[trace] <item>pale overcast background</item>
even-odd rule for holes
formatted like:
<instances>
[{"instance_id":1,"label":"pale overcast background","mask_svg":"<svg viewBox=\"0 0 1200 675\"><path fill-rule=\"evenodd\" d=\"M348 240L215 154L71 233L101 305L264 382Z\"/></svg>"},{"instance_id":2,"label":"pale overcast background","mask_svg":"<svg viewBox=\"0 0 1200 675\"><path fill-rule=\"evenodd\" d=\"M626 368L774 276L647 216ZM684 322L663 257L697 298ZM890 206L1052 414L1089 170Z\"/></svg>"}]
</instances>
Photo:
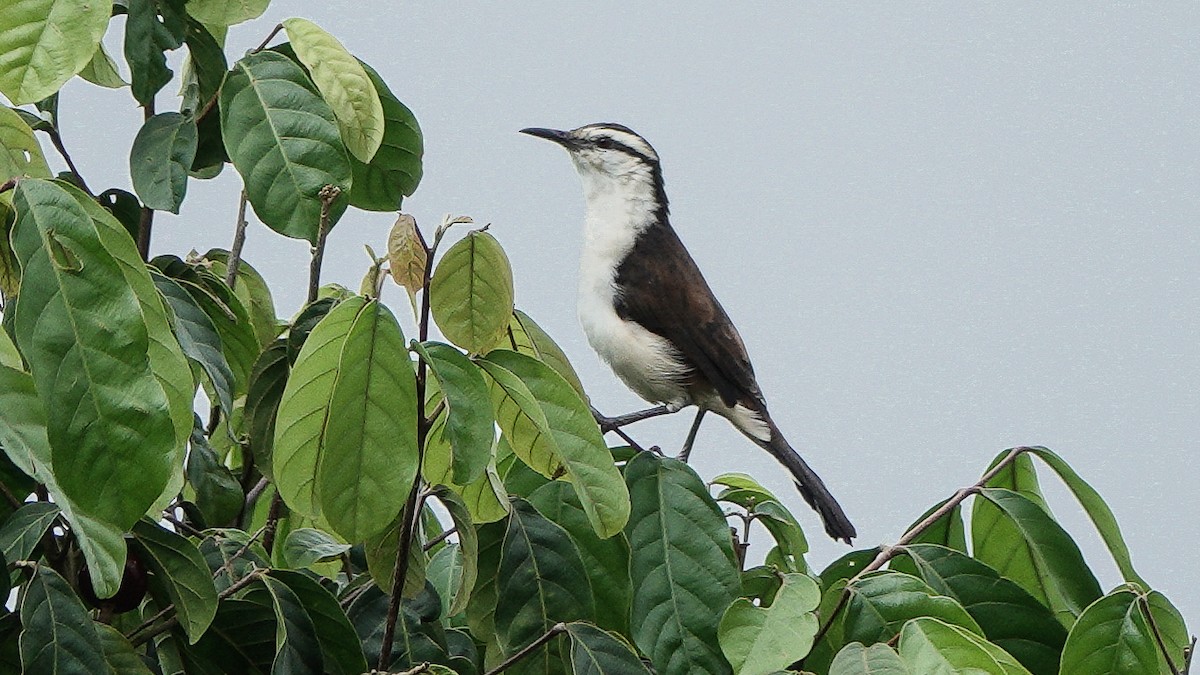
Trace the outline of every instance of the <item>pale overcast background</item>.
<instances>
[{"instance_id":1,"label":"pale overcast background","mask_svg":"<svg viewBox=\"0 0 1200 675\"><path fill-rule=\"evenodd\" d=\"M612 415L642 406L591 353L575 320L575 279L583 206L578 179L562 149L516 132L525 126L572 127L596 121L621 121L648 137L662 157L675 226L745 338L776 421L829 485L858 526L861 546L893 542L925 508L975 480L995 454L1011 445L1044 444L1063 456L1108 499L1130 544L1138 571L1179 605L1195 632L1200 616L1196 434L1200 420L1200 6L1190 0L1045 2L765 3L305 2L276 0L265 17L234 28L228 40L235 54L256 44L284 17L310 17L374 67L417 115L426 137L425 179L405 207L430 232L444 213L467 214L491 225L514 265L518 303L550 332L573 359L597 407ZM63 136L92 187L129 186L126 149L142 119L126 91L109 92L75 81L61 98ZM717 417L706 421L692 462L703 477L730 470L751 472L786 499L807 529L818 569L848 549L828 540L777 464ZM156 254L229 245L240 180L230 167L215 181L192 181L182 216L158 215L153 244ZM273 284L282 315L291 315L303 300L308 248L253 224L245 255ZM381 250L392 216L349 212L332 233L325 278L356 288L367 263L363 243ZM1107 591L1120 579L1085 517L1049 472L1042 472L1054 512L1081 543ZM681 443L692 414L632 428L637 439L673 449ZM401 314L408 303L394 287L384 295ZM159 97L159 111L177 108L171 90Z\"/></svg>"}]
</instances>

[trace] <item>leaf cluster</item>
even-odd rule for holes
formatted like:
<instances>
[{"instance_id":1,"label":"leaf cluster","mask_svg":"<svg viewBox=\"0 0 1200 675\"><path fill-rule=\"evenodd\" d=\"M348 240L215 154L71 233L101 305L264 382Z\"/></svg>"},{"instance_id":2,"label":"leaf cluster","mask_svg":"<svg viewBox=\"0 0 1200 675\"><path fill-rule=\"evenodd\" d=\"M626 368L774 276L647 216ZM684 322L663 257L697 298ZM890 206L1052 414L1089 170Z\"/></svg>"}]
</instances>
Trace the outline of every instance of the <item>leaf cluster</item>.
<instances>
[{"instance_id":1,"label":"leaf cluster","mask_svg":"<svg viewBox=\"0 0 1200 675\"><path fill-rule=\"evenodd\" d=\"M0 284L0 549L3 591L16 590L16 601L0 611L0 669L5 672L146 674L287 673L711 673L1183 673L1188 668L1188 630L1170 602L1138 576L1111 511L1066 462L1045 448L1022 448L999 455L980 482L931 509L893 547L855 551L816 573L800 521L752 477L733 473L705 481L684 462L605 442L579 378L561 349L516 303L512 271L500 240L467 218L448 218L426 236L413 217L399 213L382 257L374 255L359 292L319 284L326 239L347 209L396 212L421 179L422 136L415 118L372 68L308 19L288 18L249 54L231 60L222 46L229 30L264 13L269 0L119 0L115 3L23 0L0 5L0 91L14 107L0 107ZM114 188L93 192L73 163L58 130L59 90L76 75L102 87L127 87L146 115L129 151L133 194ZM180 212L191 181L213 178L230 164L245 189L231 248L184 256L148 254L155 211ZM308 301L295 317L279 318L267 281L242 256L250 217L279 234L313 243ZM1107 594L1043 499L1032 457L1061 477L1095 523L1125 581ZM100 42L117 14L124 14L123 55L129 82ZM171 80L180 79L179 110L156 112L156 96ZM52 177L39 138L45 136L70 169ZM383 300L385 287L407 296L397 312ZM187 50L179 76L167 64L172 50ZM764 563L749 567L751 533ZM281 30L289 41L267 48Z\"/></svg>"}]
</instances>

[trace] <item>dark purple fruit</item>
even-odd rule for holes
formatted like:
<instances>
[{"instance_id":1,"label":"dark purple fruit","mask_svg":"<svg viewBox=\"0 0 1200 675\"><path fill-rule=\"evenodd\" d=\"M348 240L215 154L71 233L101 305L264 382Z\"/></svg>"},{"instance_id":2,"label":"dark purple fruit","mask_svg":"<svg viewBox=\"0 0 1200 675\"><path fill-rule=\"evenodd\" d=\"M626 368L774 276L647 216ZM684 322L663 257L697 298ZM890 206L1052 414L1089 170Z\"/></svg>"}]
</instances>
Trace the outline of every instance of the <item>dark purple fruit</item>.
<instances>
[{"instance_id":1,"label":"dark purple fruit","mask_svg":"<svg viewBox=\"0 0 1200 675\"><path fill-rule=\"evenodd\" d=\"M92 607L103 610L107 609L116 614L127 612L138 607L146 593L148 584L147 571L138 557L131 550L127 557L120 586L116 594L110 598L99 599L93 586L89 571L86 565L81 567L77 579L78 592L84 601Z\"/></svg>"}]
</instances>

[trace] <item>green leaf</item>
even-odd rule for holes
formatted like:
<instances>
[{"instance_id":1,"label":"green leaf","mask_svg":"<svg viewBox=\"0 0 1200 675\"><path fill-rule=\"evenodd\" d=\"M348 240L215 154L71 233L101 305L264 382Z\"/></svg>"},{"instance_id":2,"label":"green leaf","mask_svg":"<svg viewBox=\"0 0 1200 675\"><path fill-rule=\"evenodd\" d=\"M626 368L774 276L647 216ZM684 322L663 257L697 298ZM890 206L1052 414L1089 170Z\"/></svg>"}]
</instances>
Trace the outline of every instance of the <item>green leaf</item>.
<instances>
[{"instance_id":1,"label":"green leaf","mask_svg":"<svg viewBox=\"0 0 1200 675\"><path fill-rule=\"evenodd\" d=\"M268 50L247 56L235 64L220 92L221 125L225 146L234 165L243 178L248 199L258 217L270 228L286 236L317 242L322 205L319 193L324 186L332 185L347 193L351 184L351 170L333 113L319 95L301 67L285 56ZM333 227L345 209L348 199L341 197L332 201L328 226Z\"/></svg>"},{"instance_id":2,"label":"green leaf","mask_svg":"<svg viewBox=\"0 0 1200 675\"><path fill-rule=\"evenodd\" d=\"M188 0L186 7L187 13L204 24L214 26L230 26L257 18L263 14L269 4L270 0Z\"/></svg>"},{"instance_id":3,"label":"green leaf","mask_svg":"<svg viewBox=\"0 0 1200 675\"><path fill-rule=\"evenodd\" d=\"M1188 661L1188 651L1191 647L1192 640L1181 614L1164 595L1157 591L1149 591L1142 607L1144 613L1148 610L1153 619L1152 628L1157 631L1162 638L1165 658L1169 658L1175 670L1185 672ZM1161 665L1166 668L1165 660Z\"/></svg>"},{"instance_id":4,"label":"green leaf","mask_svg":"<svg viewBox=\"0 0 1200 675\"><path fill-rule=\"evenodd\" d=\"M507 522L494 522L481 525L476 529L479 543L477 580L470 597L466 611L466 619L472 634L489 643L489 647L494 646L496 639L494 616L497 604L497 592L498 572L502 546L507 528Z\"/></svg>"},{"instance_id":5,"label":"green leaf","mask_svg":"<svg viewBox=\"0 0 1200 675\"><path fill-rule=\"evenodd\" d=\"M641 651L650 657L657 671L665 675L700 672L711 673L731 672L719 649L717 640L719 617L738 596L741 581L729 531L723 515L704 484L689 466L676 460L660 458L650 453L640 453L626 465L625 476L633 508L625 530L630 546L630 573L633 583L633 602L631 614L631 635Z\"/></svg>"},{"instance_id":6,"label":"green leaf","mask_svg":"<svg viewBox=\"0 0 1200 675\"><path fill-rule=\"evenodd\" d=\"M298 60L307 68L317 88L336 116L343 140L352 156L363 162L370 162L379 147L384 135L384 112L374 86L360 62L345 49L341 42L312 22L301 18L289 18L282 22Z\"/></svg>"},{"instance_id":7,"label":"green leaf","mask_svg":"<svg viewBox=\"0 0 1200 675\"><path fill-rule=\"evenodd\" d=\"M829 675L912 675L912 672L894 650L885 644L874 644L866 647L861 643L855 642L847 645L838 652L829 669Z\"/></svg>"},{"instance_id":8,"label":"green leaf","mask_svg":"<svg viewBox=\"0 0 1200 675\"><path fill-rule=\"evenodd\" d=\"M1027 451L1036 455L1054 470L1075 496L1094 524L1113 557L1125 581L1137 583L1142 586L1148 586L1134 569L1129 551L1113 513L1101 496L1069 466L1067 462L1047 448L1034 446Z\"/></svg>"},{"instance_id":9,"label":"green leaf","mask_svg":"<svg viewBox=\"0 0 1200 675\"><path fill-rule=\"evenodd\" d=\"M376 91L382 106L384 125L382 141L369 163L364 163L352 156L350 160L353 176L350 198L351 205L369 211L395 211L400 208L403 197L413 194L422 177L423 138L415 116L390 90L375 70L360 61Z\"/></svg>"},{"instance_id":10,"label":"green leaf","mask_svg":"<svg viewBox=\"0 0 1200 675\"><path fill-rule=\"evenodd\" d=\"M186 466L186 477L196 494L195 501L209 527L233 523L240 515L244 502L244 493L241 485L228 467L220 463L205 437L203 425L197 416L194 429L190 439L190 449Z\"/></svg>"},{"instance_id":11,"label":"green leaf","mask_svg":"<svg viewBox=\"0 0 1200 675\"><path fill-rule=\"evenodd\" d=\"M723 653L739 675L761 674L765 675L784 668L808 654L818 629L818 620L814 613L820 601L821 593L816 582L804 574L783 574L781 587L768 607L758 607L745 598L738 598L726 609L719 625L718 639Z\"/></svg>"},{"instance_id":12,"label":"green leaf","mask_svg":"<svg viewBox=\"0 0 1200 675\"><path fill-rule=\"evenodd\" d=\"M629 546L623 532L602 540L592 529L578 497L571 486L561 481L551 481L532 491L527 499L540 513L566 530L579 550L596 603L595 623L602 628L624 634L628 633L632 586L629 570Z\"/></svg>"},{"instance_id":13,"label":"green leaf","mask_svg":"<svg viewBox=\"0 0 1200 675\"><path fill-rule=\"evenodd\" d=\"M55 503L59 505L71 526L86 560L95 590L100 598L110 597L117 592L126 560L126 546L122 536L123 530L107 524L77 510L58 485L50 468L50 450L47 436L44 406L35 394L32 377L27 373L0 365L0 444L9 458L23 471L44 483Z\"/></svg>"},{"instance_id":14,"label":"green leaf","mask_svg":"<svg viewBox=\"0 0 1200 675\"><path fill-rule=\"evenodd\" d=\"M132 531L134 539L143 553L142 558L153 572L156 579L163 584L175 608L190 643L194 644L211 624L217 609L218 599L213 580L203 557L195 544L183 537L144 520L135 524Z\"/></svg>"},{"instance_id":15,"label":"green leaf","mask_svg":"<svg viewBox=\"0 0 1200 675\"><path fill-rule=\"evenodd\" d=\"M39 565L25 586L20 605L20 616L23 629L20 638L22 672L28 675L68 673L105 673L109 670L104 658L103 645L94 627L94 623L89 613L66 581L47 565Z\"/></svg>"},{"instance_id":16,"label":"green leaf","mask_svg":"<svg viewBox=\"0 0 1200 675\"><path fill-rule=\"evenodd\" d=\"M208 531L198 547L205 560L206 564L213 575L218 592L223 591L234 583L257 569L269 567L266 552L257 541L251 543L249 534L241 530L216 528Z\"/></svg>"},{"instance_id":17,"label":"green leaf","mask_svg":"<svg viewBox=\"0 0 1200 675\"><path fill-rule=\"evenodd\" d=\"M27 560L35 549L43 535L60 513L60 509L57 505L44 502L32 502L24 505L15 511L0 528L0 553L5 561Z\"/></svg>"},{"instance_id":18,"label":"green leaf","mask_svg":"<svg viewBox=\"0 0 1200 675\"><path fill-rule=\"evenodd\" d=\"M94 626L101 641L105 659L113 675L152 675L152 671L144 664L135 649L124 635L111 626L95 621Z\"/></svg>"},{"instance_id":19,"label":"green leaf","mask_svg":"<svg viewBox=\"0 0 1200 675\"><path fill-rule=\"evenodd\" d=\"M173 73L167 65L165 51L178 49L183 43L186 26L186 17L183 11L183 0L127 0L127 13L124 50L131 73L131 90L137 102L144 106L152 103L157 93L171 80Z\"/></svg>"},{"instance_id":20,"label":"green leaf","mask_svg":"<svg viewBox=\"0 0 1200 675\"><path fill-rule=\"evenodd\" d=\"M593 618L594 602L588 584L579 582L586 576L579 552L565 530L545 518L525 501L517 499L513 503L501 549L497 577L497 599L495 613L495 626L504 654L510 655L529 645L558 622ZM525 667L543 670L558 658L558 650L552 647L542 647L525 659Z\"/></svg>"},{"instance_id":21,"label":"green leaf","mask_svg":"<svg viewBox=\"0 0 1200 675\"><path fill-rule=\"evenodd\" d=\"M173 315L172 326L180 347L186 356L200 366L208 377L218 396L218 401L222 409L230 412L233 408L235 381L233 373L222 349L222 340L213 322L197 301L179 282L155 270L150 274L153 281Z\"/></svg>"},{"instance_id":22,"label":"green leaf","mask_svg":"<svg viewBox=\"0 0 1200 675\"><path fill-rule=\"evenodd\" d=\"M553 443L554 450L577 493L594 530L602 538L607 538L623 529L629 517L629 497L624 484L587 405L561 376L545 364L530 357L508 350L494 350L478 363L511 395L517 382L526 387L545 419L545 429Z\"/></svg>"},{"instance_id":23,"label":"green leaf","mask_svg":"<svg viewBox=\"0 0 1200 675\"><path fill-rule=\"evenodd\" d=\"M414 342L413 347L427 363L445 397L447 419L444 431L451 445L453 478L455 484L466 485L480 478L487 467L494 441L494 420L492 415L490 394L485 380L478 366L456 349L448 345L432 342L422 344Z\"/></svg>"},{"instance_id":24,"label":"green leaf","mask_svg":"<svg viewBox=\"0 0 1200 675\"><path fill-rule=\"evenodd\" d=\"M496 346L508 325L513 309L513 286L512 271L507 257L498 241L487 232L476 230L454 244L442 257L435 269L430 284L430 308L437 326L449 341L473 354L483 353Z\"/></svg>"},{"instance_id":25,"label":"green leaf","mask_svg":"<svg viewBox=\"0 0 1200 675\"><path fill-rule=\"evenodd\" d=\"M209 317L221 338L221 348L234 377L234 395L245 393L247 380L260 348L249 319L249 313L238 298L228 286L201 263L184 262L176 256L164 255L153 258L151 264L182 285Z\"/></svg>"},{"instance_id":26,"label":"green leaf","mask_svg":"<svg viewBox=\"0 0 1200 675\"><path fill-rule=\"evenodd\" d=\"M15 105L34 103L55 94L67 81L87 65L107 27L111 9L107 2L79 2L75 0L21 0L0 4L0 91Z\"/></svg>"},{"instance_id":27,"label":"green leaf","mask_svg":"<svg viewBox=\"0 0 1200 675\"><path fill-rule=\"evenodd\" d=\"M17 341L28 362L40 398L47 402L47 427L55 479L81 510L120 527L128 527L148 509L178 470L180 453L173 403L151 366L156 355L148 332L167 326L143 314L143 303L158 302L143 267L137 280L146 285L131 287L120 258L136 253L132 240L107 236L67 190L41 179L20 182L13 201L20 215L13 234L14 251L22 265L26 285L17 304L15 320Z\"/></svg>"},{"instance_id":28,"label":"green leaf","mask_svg":"<svg viewBox=\"0 0 1200 675\"><path fill-rule=\"evenodd\" d=\"M915 617L935 617L977 633L983 633L978 624L955 599L939 594L918 578L897 572L881 571L868 574L847 587L849 596L845 606L843 619L844 643L856 641L866 644L888 641L898 634L906 621Z\"/></svg>"},{"instance_id":29,"label":"green leaf","mask_svg":"<svg viewBox=\"0 0 1200 675\"><path fill-rule=\"evenodd\" d=\"M272 673L276 675L320 675L324 672L323 657L317 632L312 620L294 592L283 582L266 575L262 579L270 595L277 619L276 636L276 656L272 666Z\"/></svg>"},{"instance_id":30,"label":"green leaf","mask_svg":"<svg viewBox=\"0 0 1200 675\"><path fill-rule=\"evenodd\" d=\"M36 178L49 178L51 174L40 146L31 129L17 112L0 105L0 181L15 177L26 176Z\"/></svg>"},{"instance_id":31,"label":"green leaf","mask_svg":"<svg viewBox=\"0 0 1200 675\"><path fill-rule=\"evenodd\" d=\"M466 608L478 577L479 538L467 506L460 497L449 490L441 488L434 493L449 513L457 532L459 553L461 560L462 570L458 582L453 589L453 594L444 599L447 604L447 616L457 615Z\"/></svg>"},{"instance_id":32,"label":"green leaf","mask_svg":"<svg viewBox=\"0 0 1200 675\"><path fill-rule=\"evenodd\" d=\"M190 16L186 23L186 31L183 39L188 48L188 60L182 90L184 100L181 106L181 112L189 113L193 117L202 113L209 102L218 91L228 69L224 51L214 33ZM190 168L197 167L194 159Z\"/></svg>"},{"instance_id":33,"label":"green leaf","mask_svg":"<svg viewBox=\"0 0 1200 675\"><path fill-rule=\"evenodd\" d=\"M975 544L975 557L993 567L1002 575L1016 582L1032 595L1049 606L1065 626L1070 626L1083 609L1102 594L1098 583L1075 543L1062 527L1044 510L1022 494L1001 488L983 488L974 507L973 537ZM980 515L981 500L995 506L1000 516L993 519L990 514ZM993 528L989 523L1004 523Z\"/></svg>"},{"instance_id":34,"label":"green leaf","mask_svg":"<svg viewBox=\"0 0 1200 675\"><path fill-rule=\"evenodd\" d=\"M925 544L913 544L903 549L924 581L936 592L956 599L978 623L988 639L1014 656L1029 670L1039 675L1053 675L1058 672L1059 658L1067 633L1052 612L1015 583L1002 577L992 568L959 552L940 546Z\"/></svg>"},{"instance_id":35,"label":"green leaf","mask_svg":"<svg viewBox=\"0 0 1200 675\"><path fill-rule=\"evenodd\" d=\"M99 86L112 89L122 88L128 85L118 72L116 64L100 42L97 46L91 59L78 74L83 79Z\"/></svg>"},{"instance_id":36,"label":"green leaf","mask_svg":"<svg viewBox=\"0 0 1200 675\"><path fill-rule=\"evenodd\" d=\"M367 300L356 296L337 305L317 323L304 342L285 387L276 419L273 461L273 470L281 496L290 508L308 515L318 515L319 509L315 496L315 481L332 394L337 376L340 358L348 333Z\"/></svg>"},{"instance_id":37,"label":"green leaf","mask_svg":"<svg viewBox=\"0 0 1200 675\"><path fill-rule=\"evenodd\" d=\"M937 619L922 617L908 622L900 633L899 653L914 672L936 675L956 675L962 673L985 673L997 675L1030 675L1028 671L1007 653L959 626L951 625Z\"/></svg>"},{"instance_id":38,"label":"green leaf","mask_svg":"<svg viewBox=\"0 0 1200 675\"><path fill-rule=\"evenodd\" d=\"M514 310L508 329L509 339L513 350L533 357L547 364L566 380L581 397L586 399L586 394L580 379L563 351L543 329L530 317L518 308Z\"/></svg>"},{"instance_id":39,"label":"green leaf","mask_svg":"<svg viewBox=\"0 0 1200 675\"><path fill-rule=\"evenodd\" d=\"M494 416L502 434L497 448L506 446L512 454L521 459L513 465L522 465L531 469L542 478L538 485L547 478L556 479L565 473L553 435L549 432L549 425L544 412L527 385L516 374L483 360L477 362L490 377Z\"/></svg>"},{"instance_id":40,"label":"green leaf","mask_svg":"<svg viewBox=\"0 0 1200 675\"><path fill-rule=\"evenodd\" d=\"M222 601L211 627L196 644L182 652L194 671L215 675L219 673L261 673L269 671L276 652L275 645L276 626L277 622L271 603L262 604L258 601L231 598Z\"/></svg>"},{"instance_id":41,"label":"green leaf","mask_svg":"<svg viewBox=\"0 0 1200 675\"><path fill-rule=\"evenodd\" d=\"M386 671L391 672L408 669L423 662L444 663L450 660L445 650L445 632L438 618L441 604L431 586L427 586L416 598L403 600L397 619L391 653L393 658ZM389 598L375 586L371 586L353 601L347 611L347 615L358 635L363 652L368 656L368 666L376 667L381 646L388 608Z\"/></svg>"},{"instance_id":42,"label":"green leaf","mask_svg":"<svg viewBox=\"0 0 1200 675\"><path fill-rule=\"evenodd\" d=\"M613 634L593 625L581 622L573 622L566 625L566 632L571 641L570 657L573 675L631 675L640 674L650 675L650 671L624 641Z\"/></svg>"},{"instance_id":43,"label":"green leaf","mask_svg":"<svg viewBox=\"0 0 1200 675\"><path fill-rule=\"evenodd\" d=\"M338 541L326 533L310 528L299 528L289 532L284 544L283 553L285 561L293 568L305 568L319 561L323 562L336 559L349 550L352 546Z\"/></svg>"},{"instance_id":44,"label":"green leaf","mask_svg":"<svg viewBox=\"0 0 1200 675\"><path fill-rule=\"evenodd\" d=\"M386 528L404 506L407 485L411 485L419 468L419 451L416 443L417 405L415 377L402 330L392 313L376 299L366 303L347 333L329 403L329 415L316 466L316 486L321 512L336 532L353 542L362 541ZM294 374L299 375L301 365L298 361Z\"/></svg>"},{"instance_id":45,"label":"green leaf","mask_svg":"<svg viewBox=\"0 0 1200 675\"><path fill-rule=\"evenodd\" d=\"M327 590L311 578L302 573L283 570L272 570L268 576L285 584L295 595L312 621L322 651L324 664L327 671L336 675L358 675L369 670L356 634L336 598Z\"/></svg>"},{"instance_id":46,"label":"green leaf","mask_svg":"<svg viewBox=\"0 0 1200 675\"><path fill-rule=\"evenodd\" d=\"M1139 606L1140 595L1132 590L1122 588L1096 601L1087 607L1071 629L1062 653L1061 675L1079 675L1101 673L1112 675L1128 675L1154 673L1168 673L1164 659L1158 648L1144 610Z\"/></svg>"},{"instance_id":47,"label":"green leaf","mask_svg":"<svg viewBox=\"0 0 1200 675\"><path fill-rule=\"evenodd\" d=\"M264 350L252 368L244 410L244 427L247 431L249 443L257 468L267 477L273 477L273 447L277 412L291 370L286 340L279 338Z\"/></svg>"},{"instance_id":48,"label":"green leaf","mask_svg":"<svg viewBox=\"0 0 1200 675\"><path fill-rule=\"evenodd\" d=\"M186 192L189 171L196 153L197 133L195 121L187 116L174 111L155 115L145 121L134 140L130 156L130 173L135 191L146 207L178 213Z\"/></svg>"}]
</instances>

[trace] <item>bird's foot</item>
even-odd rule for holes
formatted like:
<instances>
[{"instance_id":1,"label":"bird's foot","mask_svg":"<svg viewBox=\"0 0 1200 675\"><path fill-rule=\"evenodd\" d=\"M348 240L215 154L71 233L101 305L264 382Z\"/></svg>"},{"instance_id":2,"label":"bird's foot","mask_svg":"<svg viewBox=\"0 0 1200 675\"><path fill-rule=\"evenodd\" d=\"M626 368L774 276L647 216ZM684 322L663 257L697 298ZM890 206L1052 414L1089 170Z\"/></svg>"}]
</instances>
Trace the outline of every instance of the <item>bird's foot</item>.
<instances>
[{"instance_id":1,"label":"bird's foot","mask_svg":"<svg viewBox=\"0 0 1200 675\"><path fill-rule=\"evenodd\" d=\"M602 432L606 433L617 430L627 425L646 419L671 413L676 411L664 405L663 405L614 417L608 417L601 414L593 407L591 411Z\"/></svg>"}]
</instances>

